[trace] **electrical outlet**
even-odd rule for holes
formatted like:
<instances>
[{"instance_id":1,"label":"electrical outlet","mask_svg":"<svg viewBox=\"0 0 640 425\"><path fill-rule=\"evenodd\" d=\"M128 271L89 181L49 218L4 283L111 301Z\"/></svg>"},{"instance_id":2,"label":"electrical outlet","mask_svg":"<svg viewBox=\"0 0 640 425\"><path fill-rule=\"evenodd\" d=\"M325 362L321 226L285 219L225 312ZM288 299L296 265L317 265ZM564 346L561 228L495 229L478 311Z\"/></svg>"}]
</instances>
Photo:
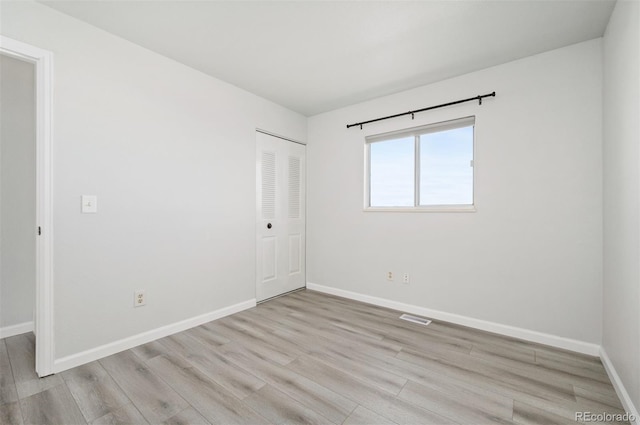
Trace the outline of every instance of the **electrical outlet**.
<instances>
[{"instance_id":1,"label":"electrical outlet","mask_svg":"<svg viewBox=\"0 0 640 425\"><path fill-rule=\"evenodd\" d=\"M146 300L145 291L143 290L138 290L134 292L134 307L138 307L143 306L146 304Z\"/></svg>"},{"instance_id":2,"label":"electrical outlet","mask_svg":"<svg viewBox=\"0 0 640 425\"><path fill-rule=\"evenodd\" d=\"M387 271L387 280L391 282L393 281L393 272L389 271L388 273Z\"/></svg>"},{"instance_id":3,"label":"electrical outlet","mask_svg":"<svg viewBox=\"0 0 640 425\"><path fill-rule=\"evenodd\" d=\"M409 284L410 282L410 277L408 273L403 273L403 278L402 282L405 284Z\"/></svg>"}]
</instances>

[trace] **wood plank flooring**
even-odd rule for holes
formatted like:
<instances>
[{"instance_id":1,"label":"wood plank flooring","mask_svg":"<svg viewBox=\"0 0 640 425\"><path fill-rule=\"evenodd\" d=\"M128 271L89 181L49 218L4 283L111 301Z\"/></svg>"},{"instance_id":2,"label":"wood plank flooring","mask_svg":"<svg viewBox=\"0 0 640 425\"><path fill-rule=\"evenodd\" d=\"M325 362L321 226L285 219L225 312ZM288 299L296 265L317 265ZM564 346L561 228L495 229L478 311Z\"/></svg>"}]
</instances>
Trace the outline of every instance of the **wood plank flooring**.
<instances>
[{"instance_id":1,"label":"wood plank flooring","mask_svg":"<svg viewBox=\"0 0 640 425\"><path fill-rule=\"evenodd\" d=\"M267 302L257 307L40 380L34 373L34 339L31 333L0 340L0 424L326 424L368 425L377 424L575 424L576 412L625 413L599 359L438 321L425 326L399 320L399 312L311 291L303 290Z\"/></svg>"}]
</instances>

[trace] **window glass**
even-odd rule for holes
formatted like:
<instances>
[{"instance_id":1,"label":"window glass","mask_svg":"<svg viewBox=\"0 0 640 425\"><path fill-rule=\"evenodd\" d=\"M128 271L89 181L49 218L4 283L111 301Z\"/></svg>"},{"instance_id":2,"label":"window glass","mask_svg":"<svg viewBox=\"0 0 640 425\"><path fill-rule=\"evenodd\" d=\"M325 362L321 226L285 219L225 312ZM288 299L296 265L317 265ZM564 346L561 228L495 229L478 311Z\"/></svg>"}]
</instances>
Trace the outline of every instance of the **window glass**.
<instances>
[{"instance_id":1,"label":"window glass","mask_svg":"<svg viewBox=\"0 0 640 425\"><path fill-rule=\"evenodd\" d=\"M414 175L415 155L414 136L385 141L370 143L370 206L377 207L402 206L414 206L414 197L415 173Z\"/></svg>"},{"instance_id":2,"label":"window glass","mask_svg":"<svg viewBox=\"0 0 640 425\"><path fill-rule=\"evenodd\" d=\"M425 134L419 137L420 149L420 205L424 206L441 205L473 205L473 126L466 127Z\"/></svg>"}]
</instances>

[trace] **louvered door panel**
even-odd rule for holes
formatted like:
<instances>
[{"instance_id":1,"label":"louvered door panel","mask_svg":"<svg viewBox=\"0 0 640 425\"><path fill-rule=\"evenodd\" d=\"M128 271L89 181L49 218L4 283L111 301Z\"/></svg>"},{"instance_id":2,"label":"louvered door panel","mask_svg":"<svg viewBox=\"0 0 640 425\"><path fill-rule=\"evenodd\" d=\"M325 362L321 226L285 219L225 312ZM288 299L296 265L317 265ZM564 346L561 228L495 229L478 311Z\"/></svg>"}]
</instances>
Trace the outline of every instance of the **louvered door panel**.
<instances>
[{"instance_id":1,"label":"louvered door panel","mask_svg":"<svg viewBox=\"0 0 640 425\"><path fill-rule=\"evenodd\" d=\"M261 189L262 187L262 194L261 198L262 204L262 219L271 219L275 218L276 206L276 152L262 152L262 162L261 166L262 176Z\"/></svg>"},{"instance_id":2,"label":"louvered door panel","mask_svg":"<svg viewBox=\"0 0 640 425\"><path fill-rule=\"evenodd\" d=\"M300 168L301 162L299 157L293 156L289 156L288 161L288 215L290 219L296 219L300 218L300 189L301 191L300 183L301 179L300 172Z\"/></svg>"}]
</instances>

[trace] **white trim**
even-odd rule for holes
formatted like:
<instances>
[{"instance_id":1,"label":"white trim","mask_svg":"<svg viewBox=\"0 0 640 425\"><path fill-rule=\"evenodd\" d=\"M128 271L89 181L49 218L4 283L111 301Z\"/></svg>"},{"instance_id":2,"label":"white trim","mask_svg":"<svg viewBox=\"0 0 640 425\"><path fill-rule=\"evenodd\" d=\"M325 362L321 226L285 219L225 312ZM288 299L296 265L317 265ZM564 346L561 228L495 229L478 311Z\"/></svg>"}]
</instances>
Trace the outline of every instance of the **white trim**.
<instances>
[{"instance_id":1,"label":"white trim","mask_svg":"<svg viewBox=\"0 0 640 425\"><path fill-rule=\"evenodd\" d=\"M458 213L456 212L465 213L472 213L477 211L474 205L454 205L450 206L434 205L434 206L402 207L365 207L364 212L392 212L415 213Z\"/></svg>"},{"instance_id":2,"label":"white trim","mask_svg":"<svg viewBox=\"0 0 640 425\"><path fill-rule=\"evenodd\" d=\"M289 138L269 131L258 128L256 128L256 132L262 133L268 135L290 142L298 144L305 146L307 145L307 143Z\"/></svg>"},{"instance_id":3,"label":"white trim","mask_svg":"<svg viewBox=\"0 0 640 425\"><path fill-rule=\"evenodd\" d=\"M0 35L0 53L35 64L36 108L36 205L37 221L34 225L34 232L38 226L42 229L42 234L36 237L36 276L35 325L36 341L35 368L38 375L42 377L53 373L54 350L54 313L53 290L53 187L52 156L53 126L52 121L53 99L53 53Z\"/></svg>"},{"instance_id":4,"label":"white trim","mask_svg":"<svg viewBox=\"0 0 640 425\"><path fill-rule=\"evenodd\" d=\"M635 420L631 421L631 424L640 425L640 415L638 409L634 404L622 381L616 371L614 366L604 348L605 347L600 347L600 357L606 371L622 404L625 411L634 416Z\"/></svg>"},{"instance_id":5,"label":"white trim","mask_svg":"<svg viewBox=\"0 0 640 425\"><path fill-rule=\"evenodd\" d=\"M13 336L31 332L35 331L34 330L34 322L26 322L18 324L4 327L0 328L0 339L7 338Z\"/></svg>"},{"instance_id":6,"label":"white trim","mask_svg":"<svg viewBox=\"0 0 640 425\"><path fill-rule=\"evenodd\" d=\"M475 115L462 117L415 127L408 128L382 133L365 136L366 144L374 143L382 141L386 141L391 139L408 137L413 136L418 137L422 135L445 131L455 129L466 127L475 126Z\"/></svg>"},{"instance_id":7,"label":"white trim","mask_svg":"<svg viewBox=\"0 0 640 425\"><path fill-rule=\"evenodd\" d=\"M481 330L564 349L593 356L598 356L601 350L599 345L535 331L454 314L372 296L307 282L307 289L325 293L397 310L465 326Z\"/></svg>"},{"instance_id":8,"label":"white trim","mask_svg":"<svg viewBox=\"0 0 640 425\"><path fill-rule=\"evenodd\" d=\"M256 306L256 299L252 299L226 307L207 313L148 331L75 354L64 357L60 359L56 359L54 365L54 373L58 373L111 355L138 346L200 325Z\"/></svg>"}]
</instances>

